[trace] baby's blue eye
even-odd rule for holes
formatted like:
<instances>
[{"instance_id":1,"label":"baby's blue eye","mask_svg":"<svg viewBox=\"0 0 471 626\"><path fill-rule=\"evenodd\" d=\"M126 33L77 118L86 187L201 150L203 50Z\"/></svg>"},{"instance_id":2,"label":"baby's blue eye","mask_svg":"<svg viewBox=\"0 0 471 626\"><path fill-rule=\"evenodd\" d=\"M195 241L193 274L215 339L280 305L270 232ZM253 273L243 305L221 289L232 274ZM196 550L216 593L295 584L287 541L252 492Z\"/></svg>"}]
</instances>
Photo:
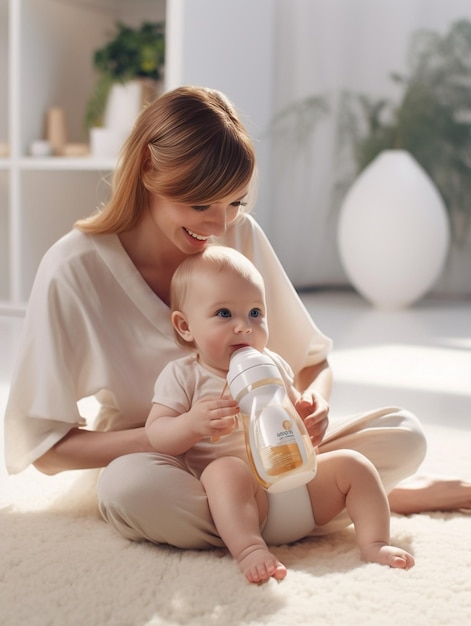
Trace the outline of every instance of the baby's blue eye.
<instances>
[{"instance_id":1,"label":"baby's blue eye","mask_svg":"<svg viewBox=\"0 0 471 626\"><path fill-rule=\"evenodd\" d=\"M255 308L250 311L250 317L253 318L257 318L261 316L261 311L259 308Z\"/></svg>"},{"instance_id":2,"label":"baby's blue eye","mask_svg":"<svg viewBox=\"0 0 471 626\"><path fill-rule=\"evenodd\" d=\"M224 308L217 311L217 316L224 318L229 318L231 317L231 313L229 309L225 308Z\"/></svg>"}]
</instances>

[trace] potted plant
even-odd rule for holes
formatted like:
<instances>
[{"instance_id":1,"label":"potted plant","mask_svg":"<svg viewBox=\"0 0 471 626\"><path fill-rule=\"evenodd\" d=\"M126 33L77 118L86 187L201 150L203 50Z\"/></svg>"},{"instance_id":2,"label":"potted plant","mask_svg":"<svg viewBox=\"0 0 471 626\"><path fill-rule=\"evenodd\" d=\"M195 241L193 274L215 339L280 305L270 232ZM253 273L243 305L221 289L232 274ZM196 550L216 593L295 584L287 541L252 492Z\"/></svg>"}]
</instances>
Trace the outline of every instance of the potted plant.
<instances>
[{"instance_id":1,"label":"potted plant","mask_svg":"<svg viewBox=\"0 0 471 626\"><path fill-rule=\"evenodd\" d=\"M415 34L410 50L410 71L408 77L395 73L390 76L402 92L398 102L388 99L375 100L366 96L346 94L343 109L343 133L347 132L350 137L358 173L362 171L384 150L404 150L409 152L425 170L438 188L445 202L455 243L462 243L471 222L471 205L468 200L471 193L471 110L470 98L471 72L469 61L471 57L471 21L461 20L452 24L449 32L443 35L428 31L419 31Z\"/></svg>"},{"instance_id":2,"label":"potted plant","mask_svg":"<svg viewBox=\"0 0 471 626\"><path fill-rule=\"evenodd\" d=\"M420 275L430 289L442 276L442 291L462 282L462 265L469 276L471 208L468 198L471 192L471 108L469 96L471 87L471 21L459 20L443 35L429 31L419 31L414 36L409 53L409 71L407 76L392 74L399 90L397 99L375 99L360 95L346 94L343 112L344 130L349 134L358 176L343 200L339 218L339 248L347 273L358 289L361 277L364 293L367 280L370 291L375 280L390 298L393 290L386 278L388 270L396 278L398 298L404 296L404 285L412 282L412 277ZM419 195L419 181L412 172L413 162L417 172L419 166L436 188L438 198L433 200L431 192L422 194L422 210ZM374 272L367 254L368 242L381 242L381 253L376 249ZM446 219L439 216L436 199L443 207L442 212ZM454 246L449 247L450 228ZM377 261L378 257L385 261L381 266Z\"/></svg>"},{"instance_id":3,"label":"potted plant","mask_svg":"<svg viewBox=\"0 0 471 626\"><path fill-rule=\"evenodd\" d=\"M140 93L140 107L146 101L152 100L157 94L158 81L162 80L165 55L165 27L163 22L144 22L139 28L134 28L117 21L115 35L101 48L94 53L93 62L95 68L100 74L88 103L85 116L85 124L88 129L105 126L112 127L129 126L129 120L124 122L107 119L110 115L108 110L113 90L117 89L123 91L132 83L139 85L138 89ZM135 112L132 112L130 122L134 122ZM116 108L116 110L125 110L125 105Z\"/></svg>"}]
</instances>

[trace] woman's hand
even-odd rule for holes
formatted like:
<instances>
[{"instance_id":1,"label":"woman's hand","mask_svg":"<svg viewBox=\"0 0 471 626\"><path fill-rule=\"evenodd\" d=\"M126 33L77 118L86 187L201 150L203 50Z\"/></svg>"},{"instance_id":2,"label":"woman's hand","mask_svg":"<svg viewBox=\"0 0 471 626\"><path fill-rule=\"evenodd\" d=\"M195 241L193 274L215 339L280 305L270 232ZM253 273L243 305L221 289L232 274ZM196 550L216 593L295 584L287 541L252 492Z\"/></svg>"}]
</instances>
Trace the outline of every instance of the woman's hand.
<instances>
[{"instance_id":1,"label":"woman's hand","mask_svg":"<svg viewBox=\"0 0 471 626\"><path fill-rule=\"evenodd\" d=\"M327 400L330 396L332 384L332 373L327 358L325 360L317 364L305 367L298 373L295 379L295 386L300 391L300 395L295 404L296 409L302 418L310 435L313 445L316 446L320 444L324 436L328 426L328 421L329 405Z\"/></svg>"},{"instance_id":2,"label":"woman's hand","mask_svg":"<svg viewBox=\"0 0 471 626\"><path fill-rule=\"evenodd\" d=\"M308 390L301 394L295 404L295 408L303 420L311 439L314 448L321 443L327 429L329 421L328 417L329 409L329 404L320 394L312 390Z\"/></svg>"}]
</instances>

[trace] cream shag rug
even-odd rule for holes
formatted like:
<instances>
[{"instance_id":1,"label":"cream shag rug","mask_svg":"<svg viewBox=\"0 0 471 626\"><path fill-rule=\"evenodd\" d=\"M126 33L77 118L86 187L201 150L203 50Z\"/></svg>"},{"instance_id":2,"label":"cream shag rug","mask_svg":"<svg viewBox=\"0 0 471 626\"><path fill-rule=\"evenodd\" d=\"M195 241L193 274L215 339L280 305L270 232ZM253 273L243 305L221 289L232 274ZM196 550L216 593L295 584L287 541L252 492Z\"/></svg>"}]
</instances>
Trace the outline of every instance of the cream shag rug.
<instances>
[{"instance_id":1,"label":"cream shag rug","mask_svg":"<svg viewBox=\"0 0 471 626\"><path fill-rule=\"evenodd\" d=\"M94 472L74 473L45 477L30 469L18 476L1 479L0 539L1 543L0 620L2 626L150 626L162 625L220 626L286 626L290 625L381 626L408 624L415 626L457 626L471 624L471 515L438 513L392 518L392 539L414 553L417 566L408 572L359 562L353 531L349 529L332 536L273 549L289 569L288 577L280 584L273 581L261 586L247 584L231 557L221 551L204 552L182 551L121 539L96 514L92 485ZM471 436L469 431L433 426L427 426L430 447L426 469L471 476Z\"/></svg>"}]
</instances>

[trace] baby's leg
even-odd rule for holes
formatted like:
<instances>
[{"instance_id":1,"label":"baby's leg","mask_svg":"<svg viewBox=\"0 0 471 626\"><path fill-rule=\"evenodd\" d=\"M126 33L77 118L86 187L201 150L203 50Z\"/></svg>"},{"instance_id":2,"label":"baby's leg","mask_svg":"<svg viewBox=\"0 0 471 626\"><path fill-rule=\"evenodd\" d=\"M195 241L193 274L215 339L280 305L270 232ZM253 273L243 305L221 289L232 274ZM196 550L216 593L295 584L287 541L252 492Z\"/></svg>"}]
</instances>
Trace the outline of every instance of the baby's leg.
<instances>
[{"instance_id":1,"label":"baby's leg","mask_svg":"<svg viewBox=\"0 0 471 626\"><path fill-rule=\"evenodd\" d=\"M354 451L342 450L318 455L318 470L315 479L308 485L313 507L314 516L318 525L326 524L346 507L355 528L361 556L364 561L376 562L398 568L408 569L414 565L414 558L406 551L389 545L390 512L386 494L379 478L378 472L370 461L362 455Z\"/></svg>"},{"instance_id":2,"label":"baby's leg","mask_svg":"<svg viewBox=\"0 0 471 626\"><path fill-rule=\"evenodd\" d=\"M281 579L286 576L287 570L269 550L261 536L260 521L266 518L268 505L266 495L256 481L247 464L237 457L220 457L208 465L201 475L201 481L206 491L212 516L219 533L234 558L238 561L240 568L250 582L257 583L264 582L270 578Z\"/></svg>"}]
</instances>

